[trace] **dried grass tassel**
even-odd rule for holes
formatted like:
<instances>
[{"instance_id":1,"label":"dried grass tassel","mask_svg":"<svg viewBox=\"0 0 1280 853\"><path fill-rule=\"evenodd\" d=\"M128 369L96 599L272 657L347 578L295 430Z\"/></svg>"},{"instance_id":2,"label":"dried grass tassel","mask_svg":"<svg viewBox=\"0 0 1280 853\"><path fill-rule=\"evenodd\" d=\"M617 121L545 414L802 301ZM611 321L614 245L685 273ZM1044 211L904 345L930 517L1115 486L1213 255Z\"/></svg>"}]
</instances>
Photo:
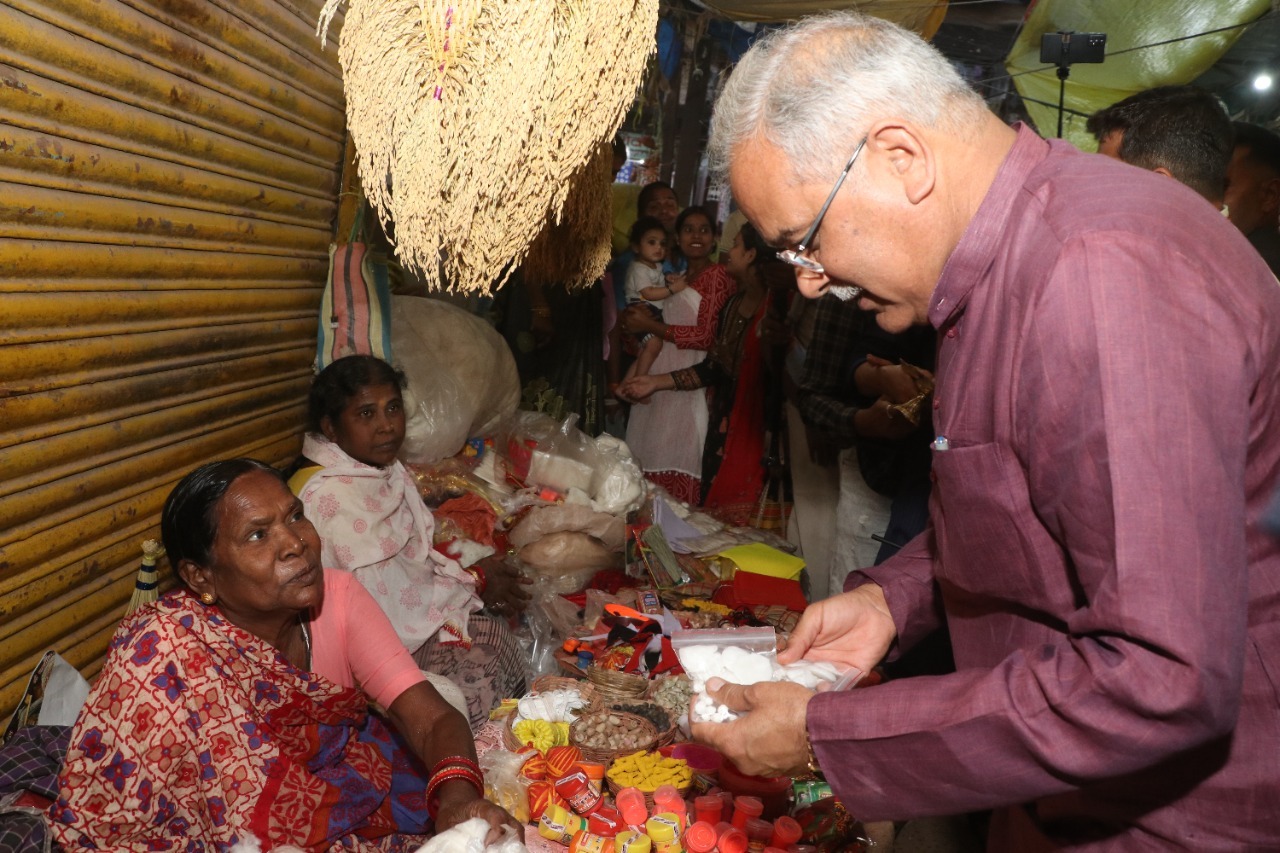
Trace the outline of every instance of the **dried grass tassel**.
<instances>
[{"instance_id":1,"label":"dried grass tassel","mask_svg":"<svg viewBox=\"0 0 1280 853\"><path fill-rule=\"evenodd\" d=\"M159 541L155 539L147 539L142 546L143 556L137 577L133 594L125 613L126 618L144 605L155 601L158 596L158 574L156 568L156 564L159 558L165 555L165 550Z\"/></svg>"},{"instance_id":2,"label":"dried grass tassel","mask_svg":"<svg viewBox=\"0 0 1280 853\"><path fill-rule=\"evenodd\" d=\"M588 165L602 143L612 139L634 97L656 42L658 0L534 0L530 2L494 2L490 0L325 0L317 28L323 39L340 6L346 5L339 41L349 131L355 146L362 187L385 230L393 234L398 261L418 273L429 289L482 294L500 286L529 253L530 245L545 224L563 225L579 239L566 249L580 254L563 264L573 280L593 280L599 259L596 225L602 209L586 203L569 204L577 176L596 173Z\"/></svg>"}]
</instances>

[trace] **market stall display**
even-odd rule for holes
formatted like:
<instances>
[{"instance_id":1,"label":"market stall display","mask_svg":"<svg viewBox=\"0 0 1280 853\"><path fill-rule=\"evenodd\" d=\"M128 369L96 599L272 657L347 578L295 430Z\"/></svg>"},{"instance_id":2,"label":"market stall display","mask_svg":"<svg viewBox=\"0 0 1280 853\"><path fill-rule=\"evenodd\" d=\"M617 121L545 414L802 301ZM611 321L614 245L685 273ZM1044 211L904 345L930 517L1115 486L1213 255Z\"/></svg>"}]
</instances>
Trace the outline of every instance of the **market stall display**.
<instances>
[{"instance_id":1,"label":"market stall display","mask_svg":"<svg viewBox=\"0 0 1280 853\"><path fill-rule=\"evenodd\" d=\"M596 441L577 431L573 418L561 424L543 415L518 412L447 460L415 468L424 499L439 508L441 548L472 540L506 553L536 582L535 597L521 627L529 662L530 691L506 702L477 734L489 797L528 823L526 845L534 851L670 851L857 850L859 825L840 809L821 780L747 777L712 748L688 741L688 720L720 714L700 693L714 675L747 684L762 680L794 680L812 689L849 688L861 674L820 663L780 666L776 660L777 637L793 628L806 603L800 587L804 561L770 531L728 527L643 481L626 445L607 437Z\"/></svg>"}]
</instances>

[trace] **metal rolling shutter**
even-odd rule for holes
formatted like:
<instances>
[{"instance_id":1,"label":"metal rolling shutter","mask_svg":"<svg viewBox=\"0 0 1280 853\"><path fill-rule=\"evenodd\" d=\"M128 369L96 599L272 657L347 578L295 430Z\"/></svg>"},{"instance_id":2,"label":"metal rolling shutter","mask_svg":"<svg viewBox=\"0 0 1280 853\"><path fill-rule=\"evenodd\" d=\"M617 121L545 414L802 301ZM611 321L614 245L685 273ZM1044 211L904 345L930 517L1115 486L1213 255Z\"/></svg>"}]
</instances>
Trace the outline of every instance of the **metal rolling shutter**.
<instances>
[{"instance_id":1,"label":"metal rolling shutter","mask_svg":"<svg viewBox=\"0 0 1280 853\"><path fill-rule=\"evenodd\" d=\"M203 461L244 454L279 463L297 452L345 142L343 96L334 44L323 56L313 29L322 0L5 0L0 6L0 715L10 713L39 654L52 647L92 677L132 591L143 539L157 534L158 513L166 493L181 475Z\"/></svg>"}]
</instances>

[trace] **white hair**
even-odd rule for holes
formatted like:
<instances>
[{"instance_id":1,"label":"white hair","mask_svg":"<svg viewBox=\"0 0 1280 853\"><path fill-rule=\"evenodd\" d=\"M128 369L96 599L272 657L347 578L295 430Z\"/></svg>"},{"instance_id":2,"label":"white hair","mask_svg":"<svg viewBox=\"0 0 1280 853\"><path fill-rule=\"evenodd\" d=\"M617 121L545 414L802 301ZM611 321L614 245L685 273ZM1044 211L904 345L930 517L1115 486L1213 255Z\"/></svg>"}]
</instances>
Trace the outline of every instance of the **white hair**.
<instances>
[{"instance_id":1,"label":"white hair","mask_svg":"<svg viewBox=\"0 0 1280 853\"><path fill-rule=\"evenodd\" d=\"M913 33L882 19L851 12L833 12L806 18L793 26L773 31L756 43L736 65L714 107L707 158L714 178L726 180L731 159L743 143L760 137L782 150L799 181L831 179L851 153L858 138L877 120L892 117L907 119L926 127L962 127L986 105L937 50Z\"/></svg>"}]
</instances>

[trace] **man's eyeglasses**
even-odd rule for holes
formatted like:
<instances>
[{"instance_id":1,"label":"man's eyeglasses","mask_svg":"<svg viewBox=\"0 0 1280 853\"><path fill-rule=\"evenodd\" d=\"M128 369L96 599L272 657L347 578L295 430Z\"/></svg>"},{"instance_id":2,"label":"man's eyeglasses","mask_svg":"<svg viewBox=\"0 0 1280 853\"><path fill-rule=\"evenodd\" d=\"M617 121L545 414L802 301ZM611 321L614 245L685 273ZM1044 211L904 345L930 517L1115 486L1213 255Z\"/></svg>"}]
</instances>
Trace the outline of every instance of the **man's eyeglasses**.
<instances>
[{"instance_id":1,"label":"man's eyeglasses","mask_svg":"<svg viewBox=\"0 0 1280 853\"><path fill-rule=\"evenodd\" d=\"M794 250L790 249L777 251L777 258L810 274L820 275L825 271L822 264L806 256L811 243L816 236L825 215L841 187L866 142L866 136L857 145L808 231Z\"/></svg>"}]
</instances>

